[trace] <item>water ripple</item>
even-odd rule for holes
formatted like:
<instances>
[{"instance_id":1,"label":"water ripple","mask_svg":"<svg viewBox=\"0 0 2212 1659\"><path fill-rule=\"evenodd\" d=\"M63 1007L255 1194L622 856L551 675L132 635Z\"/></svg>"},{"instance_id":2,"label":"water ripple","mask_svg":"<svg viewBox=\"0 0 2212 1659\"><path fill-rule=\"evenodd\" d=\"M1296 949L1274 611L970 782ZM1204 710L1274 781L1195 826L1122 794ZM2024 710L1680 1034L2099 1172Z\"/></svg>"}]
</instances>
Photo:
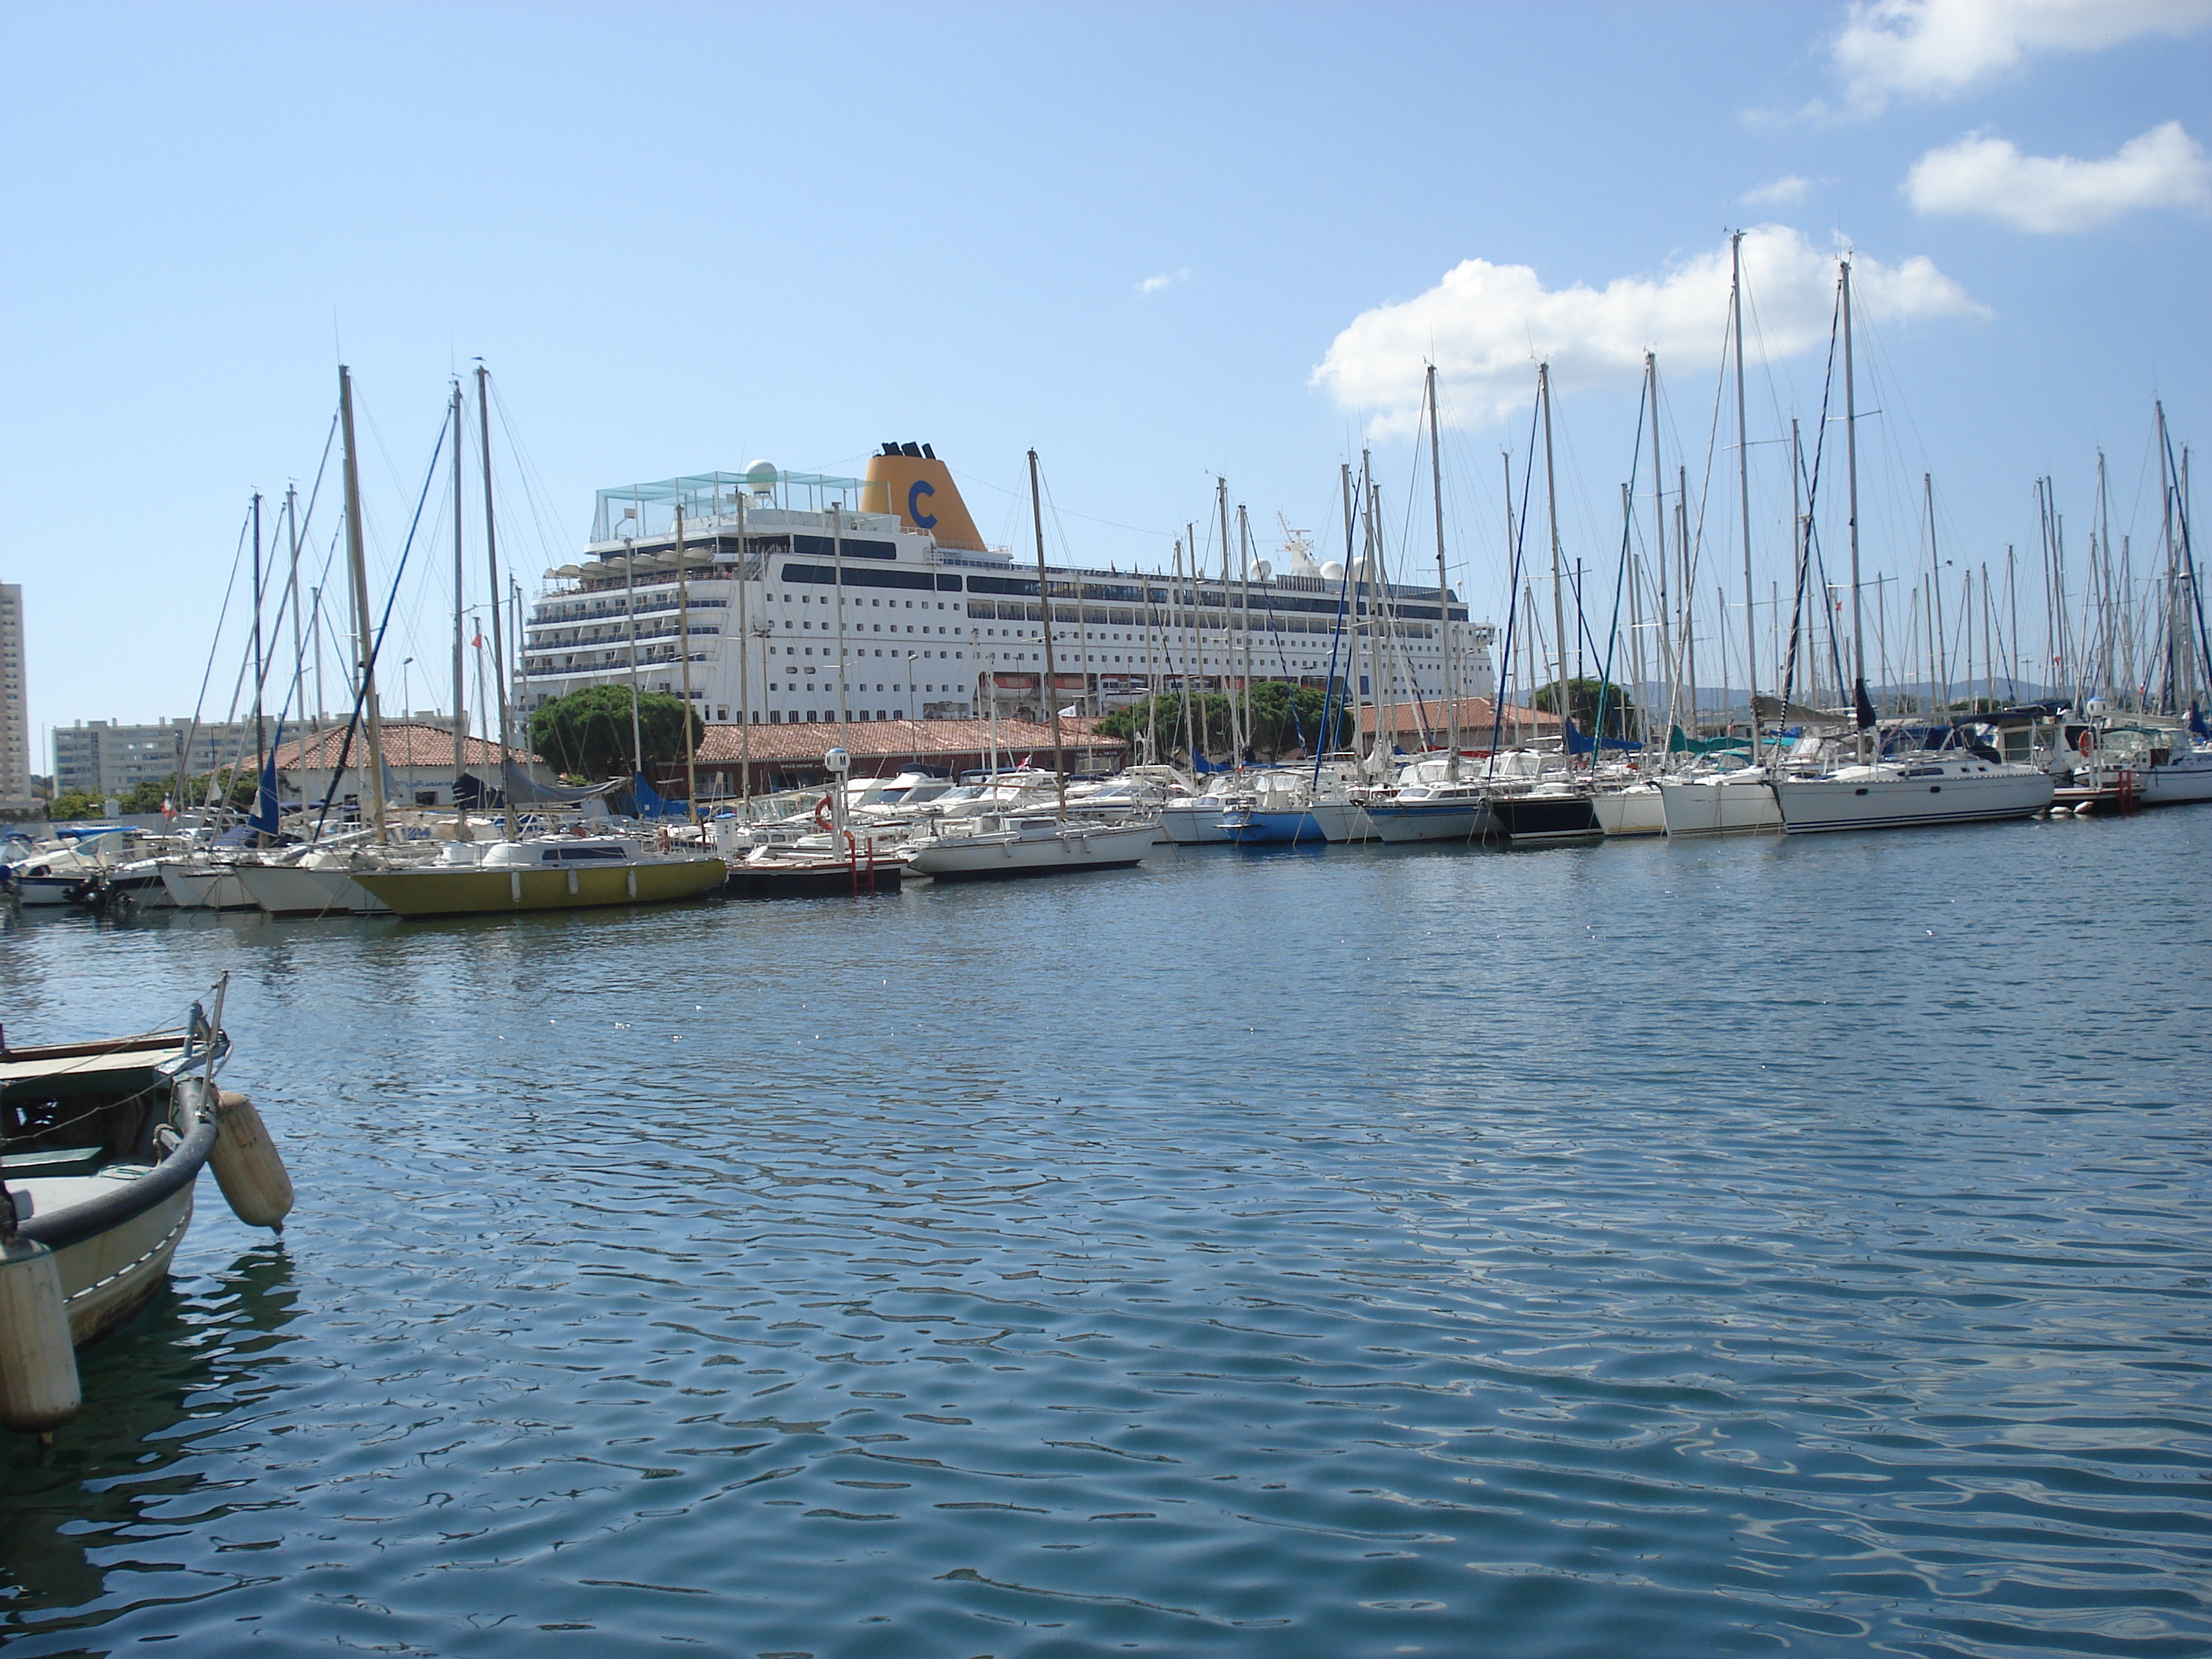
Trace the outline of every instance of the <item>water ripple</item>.
<instances>
[{"instance_id":1,"label":"water ripple","mask_svg":"<svg viewBox=\"0 0 2212 1659\"><path fill-rule=\"evenodd\" d=\"M11 1032L149 1024L148 985L194 988L232 969L236 1081L264 1102L303 1197L279 1246L204 1206L163 1301L84 1364L90 1411L49 1453L7 1448L0 1640L23 1655L103 1652L172 1637L195 1651L355 1644L434 1655L646 1652L678 1642L757 1655L1200 1653L2170 1655L2212 1651L2212 1189L2206 1091L2212 926L2169 890L2212 847L2212 813L2118 823L1717 847L1631 845L1508 857L1410 848L1291 860L1164 856L1139 872L1025 890L431 926L191 917L117 928L47 918L11 927L0 961ZM2094 928L2046 896L2097 890Z\"/></svg>"}]
</instances>

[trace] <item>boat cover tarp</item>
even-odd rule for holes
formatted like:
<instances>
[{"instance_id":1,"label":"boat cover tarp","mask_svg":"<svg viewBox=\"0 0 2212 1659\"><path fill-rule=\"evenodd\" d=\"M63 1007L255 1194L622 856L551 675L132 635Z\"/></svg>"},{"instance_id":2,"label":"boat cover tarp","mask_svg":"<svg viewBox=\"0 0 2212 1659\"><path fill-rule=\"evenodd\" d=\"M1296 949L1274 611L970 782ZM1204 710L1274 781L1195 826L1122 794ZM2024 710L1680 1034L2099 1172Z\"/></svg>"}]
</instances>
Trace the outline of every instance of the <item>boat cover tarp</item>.
<instances>
[{"instance_id":1,"label":"boat cover tarp","mask_svg":"<svg viewBox=\"0 0 2212 1659\"><path fill-rule=\"evenodd\" d=\"M1814 725L1842 727L1850 724L1850 717L1821 710L1764 694L1754 694L1752 702L1754 716L1763 721L1783 720L1802 725Z\"/></svg>"},{"instance_id":2,"label":"boat cover tarp","mask_svg":"<svg viewBox=\"0 0 2212 1659\"><path fill-rule=\"evenodd\" d=\"M689 817L689 801L665 799L653 787L647 778L641 774L633 778L629 786L631 816L649 819L659 819Z\"/></svg>"},{"instance_id":3,"label":"boat cover tarp","mask_svg":"<svg viewBox=\"0 0 2212 1659\"><path fill-rule=\"evenodd\" d=\"M1679 726L1672 726L1667 749L1669 753L1704 755L1730 751L1749 752L1751 745L1747 739L1725 737L1705 740L1688 739Z\"/></svg>"},{"instance_id":4,"label":"boat cover tarp","mask_svg":"<svg viewBox=\"0 0 2212 1659\"><path fill-rule=\"evenodd\" d=\"M579 805L604 798L623 787L619 779L588 787L538 782L520 768L507 769L505 798L518 805L540 804ZM459 804L473 806L492 803L499 792L489 791L483 781L469 772L457 781L455 793Z\"/></svg>"},{"instance_id":5,"label":"boat cover tarp","mask_svg":"<svg viewBox=\"0 0 2212 1659\"><path fill-rule=\"evenodd\" d=\"M1569 752L1575 754L1592 754L1601 748L1610 750L1640 752L1644 745L1638 741L1602 736L1594 739L1582 734L1571 718L1563 722L1565 743Z\"/></svg>"}]
</instances>

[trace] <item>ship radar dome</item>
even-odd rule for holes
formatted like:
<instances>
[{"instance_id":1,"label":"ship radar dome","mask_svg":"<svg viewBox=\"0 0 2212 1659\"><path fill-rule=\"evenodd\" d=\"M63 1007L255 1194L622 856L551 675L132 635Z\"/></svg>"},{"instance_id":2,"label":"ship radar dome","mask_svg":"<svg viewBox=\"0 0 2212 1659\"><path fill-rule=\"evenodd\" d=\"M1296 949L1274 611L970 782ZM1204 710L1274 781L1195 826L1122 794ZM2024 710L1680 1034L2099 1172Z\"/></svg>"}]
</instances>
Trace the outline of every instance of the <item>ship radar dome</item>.
<instances>
[{"instance_id":1,"label":"ship radar dome","mask_svg":"<svg viewBox=\"0 0 2212 1659\"><path fill-rule=\"evenodd\" d=\"M779 470L771 461L757 459L744 469L744 477L748 488L757 495L772 494L779 481Z\"/></svg>"},{"instance_id":2,"label":"ship radar dome","mask_svg":"<svg viewBox=\"0 0 2212 1659\"><path fill-rule=\"evenodd\" d=\"M1345 566L1341 561L1328 561L1321 566L1321 574L1325 580L1332 582L1341 581L1345 573Z\"/></svg>"}]
</instances>

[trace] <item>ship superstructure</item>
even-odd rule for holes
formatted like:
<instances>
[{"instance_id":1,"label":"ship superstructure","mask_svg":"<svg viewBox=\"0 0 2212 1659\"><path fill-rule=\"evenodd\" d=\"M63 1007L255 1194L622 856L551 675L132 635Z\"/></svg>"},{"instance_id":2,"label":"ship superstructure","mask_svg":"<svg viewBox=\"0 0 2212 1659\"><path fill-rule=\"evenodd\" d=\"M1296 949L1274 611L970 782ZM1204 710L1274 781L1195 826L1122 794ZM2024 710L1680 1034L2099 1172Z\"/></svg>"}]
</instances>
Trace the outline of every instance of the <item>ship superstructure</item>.
<instances>
[{"instance_id":1,"label":"ship superstructure","mask_svg":"<svg viewBox=\"0 0 2212 1659\"><path fill-rule=\"evenodd\" d=\"M1164 689L1226 690L1251 678L1325 686L1335 643L1339 681L1360 673L1362 695L1397 698L1492 695L1492 624L1473 622L1454 594L1450 632L1461 665L1448 674L1443 611L1436 588L1346 580L1340 566L1315 567L1293 539L1294 571L1278 574L1264 562L1212 576L1048 567L1055 684L1043 686L1045 609L1036 566L982 542L945 465L924 444L886 444L861 479L785 471L769 464L599 491L592 538L579 562L552 570L528 617L517 698L523 711L592 684L637 682L643 690L682 695L687 670L693 707L710 723L1036 717L1059 707L1101 715ZM1374 641L1356 671L1338 637L1340 616Z\"/></svg>"}]
</instances>

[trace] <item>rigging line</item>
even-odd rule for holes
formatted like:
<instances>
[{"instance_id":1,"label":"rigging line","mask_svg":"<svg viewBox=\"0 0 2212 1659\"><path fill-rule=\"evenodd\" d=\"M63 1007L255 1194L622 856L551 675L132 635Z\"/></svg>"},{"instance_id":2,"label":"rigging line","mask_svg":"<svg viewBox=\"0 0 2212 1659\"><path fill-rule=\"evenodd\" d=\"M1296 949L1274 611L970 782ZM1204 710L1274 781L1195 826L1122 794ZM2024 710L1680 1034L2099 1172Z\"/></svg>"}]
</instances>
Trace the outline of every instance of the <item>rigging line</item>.
<instances>
[{"instance_id":1,"label":"rigging line","mask_svg":"<svg viewBox=\"0 0 2212 1659\"><path fill-rule=\"evenodd\" d=\"M486 383L490 388L495 412L498 415L501 435L506 439L520 478L533 529L538 532L539 556L550 558L545 549L554 544L546 520L557 517L542 471L516 432L505 403L497 379L487 373Z\"/></svg>"},{"instance_id":2,"label":"rigging line","mask_svg":"<svg viewBox=\"0 0 2212 1659\"><path fill-rule=\"evenodd\" d=\"M1540 416L1539 405L1532 399L1530 430L1525 464L1520 517L1512 526L1513 537L1510 552L1507 619L1503 646L1504 673L1497 679L1500 693L1493 698L1493 722L1489 755L1486 763L1486 773L1494 776L1498 743L1502 732L1504 686L1511 683L1513 638L1521 609L1520 584ZM1513 512L1509 482L1506 506L1509 515Z\"/></svg>"},{"instance_id":3,"label":"rigging line","mask_svg":"<svg viewBox=\"0 0 2212 1659\"><path fill-rule=\"evenodd\" d=\"M1141 526L1137 526L1068 509L1060 509L1068 516L1159 539L1171 539L1171 533ZM986 478L948 466L947 470L955 477L1000 493L1018 501L1026 500L1025 493L1010 489Z\"/></svg>"},{"instance_id":4,"label":"rigging line","mask_svg":"<svg viewBox=\"0 0 2212 1659\"><path fill-rule=\"evenodd\" d=\"M2179 532L2179 550L2189 585L2198 630L2198 643L2205 666L2212 670L2212 632L2208 632L2200 580L2194 560L2186 495L2180 484L2184 475L2173 453L2170 429L2166 435L2166 463L2176 523Z\"/></svg>"},{"instance_id":5,"label":"rigging line","mask_svg":"<svg viewBox=\"0 0 2212 1659\"><path fill-rule=\"evenodd\" d=\"M1639 467L1648 395L1640 392L1636 434L1632 447L1632 467L1625 496L1621 544L1612 615L1601 665L1599 694L1591 735L1593 763L1602 751L1605 720L1610 690L1613 653L1618 643L1620 605L1626 579L1632 538L1635 528L1634 488ZM1598 655L1595 640L1590 641L1593 656ZM1579 623L1581 607L1578 592L1577 606Z\"/></svg>"},{"instance_id":6,"label":"rigging line","mask_svg":"<svg viewBox=\"0 0 2212 1659\"><path fill-rule=\"evenodd\" d=\"M1729 349L1729 330L1723 326L1723 347L1715 381L1715 398L1698 496L1697 521L1687 553L1688 568L1682 600L1686 627L1694 629L1694 613L1697 599L1697 577L1700 574L1705 515L1710 501L1711 476L1717 453L1717 434L1721 420ZM1723 678L1725 681L1725 617L1720 619L1723 655ZM1691 688L1693 720L1695 725L1697 687Z\"/></svg>"},{"instance_id":7,"label":"rigging line","mask_svg":"<svg viewBox=\"0 0 2212 1659\"><path fill-rule=\"evenodd\" d=\"M1323 757L1323 745L1334 735L1341 719L1342 699L1337 672L1345 626L1352 565L1354 529L1358 514L1346 514L1345 554L1339 581L1338 605L1331 635L1331 647L1321 728L1322 744L1316 745L1314 759L1313 786L1317 788ZM1348 463L1340 471L1340 494L1345 490ZM1356 754L1357 730L1355 720L1353 737Z\"/></svg>"},{"instance_id":8,"label":"rigging line","mask_svg":"<svg viewBox=\"0 0 2212 1659\"><path fill-rule=\"evenodd\" d=\"M1824 373L1823 392L1810 470L1808 473L1801 444L1792 461L1805 489L1802 524L1792 526L1794 593L1788 673L1781 694L1785 703L1793 696L1796 658L1800 641L1806 579L1817 548L1816 513L1834 385L1834 369L1841 315L1841 290L1839 283L1832 308L1831 337Z\"/></svg>"},{"instance_id":9,"label":"rigging line","mask_svg":"<svg viewBox=\"0 0 2212 1659\"><path fill-rule=\"evenodd\" d=\"M179 757L176 789L181 793L197 732L202 721L205 699L230 602L233 598L252 523L250 511L241 522L232 568L224 595L194 712Z\"/></svg>"},{"instance_id":10,"label":"rigging line","mask_svg":"<svg viewBox=\"0 0 2212 1659\"><path fill-rule=\"evenodd\" d=\"M354 733L358 727L392 609L432 484L436 479L447 433L455 425L450 404L446 410L415 511L367 660L362 665L361 678L337 760L326 790L313 839L319 841L330 811L331 799L349 757ZM368 787L381 790L385 781L380 777L367 780Z\"/></svg>"}]
</instances>

